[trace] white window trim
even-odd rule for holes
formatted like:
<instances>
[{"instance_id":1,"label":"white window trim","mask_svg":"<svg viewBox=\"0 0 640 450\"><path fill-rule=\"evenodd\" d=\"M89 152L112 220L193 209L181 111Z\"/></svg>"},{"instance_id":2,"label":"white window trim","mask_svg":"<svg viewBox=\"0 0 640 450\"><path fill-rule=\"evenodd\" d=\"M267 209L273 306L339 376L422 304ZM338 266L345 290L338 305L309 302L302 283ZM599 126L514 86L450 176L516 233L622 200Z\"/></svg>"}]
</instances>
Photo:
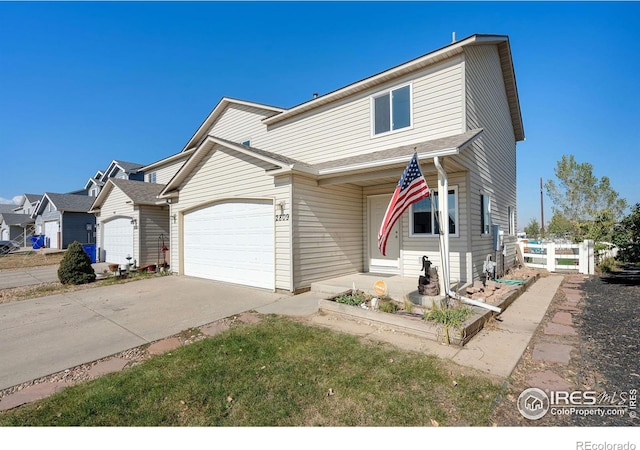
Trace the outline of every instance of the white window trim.
<instances>
[{"instance_id":1,"label":"white window trim","mask_svg":"<svg viewBox=\"0 0 640 450\"><path fill-rule=\"evenodd\" d=\"M413 129L414 125L413 106L413 83L409 82L389 88L371 95L370 98L370 134L372 138L386 136L400 132ZM375 99L382 96L390 94L394 90L400 89L409 85L409 115L410 125L406 127L398 129L390 129L390 131L376 134L375 131ZM390 105L390 118L394 117L393 116L392 102Z\"/></svg>"},{"instance_id":2,"label":"white window trim","mask_svg":"<svg viewBox=\"0 0 640 450\"><path fill-rule=\"evenodd\" d=\"M482 200L483 196L488 198L488 218L489 222L488 231L486 231L483 228L481 234L483 236L490 236L492 232L492 206L493 200L490 193L481 191L480 193L481 207L481 224L482 226L484 215L484 206Z\"/></svg>"},{"instance_id":3,"label":"white window trim","mask_svg":"<svg viewBox=\"0 0 640 450\"><path fill-rule=\"evenodd\" d=\"M516 229L515 211L516 211L514 206L509 206L508 208L509 222L508 227L509 225L509 231L510 231L509 235L514 236L517 234Z\"/></svg>"},{"instance_id":4,"label":"white window trim","mask_svg":"<svg viewBox=\"0 0 640 450\"><path fill-rule=\"evenodd\" d=\"M413 233L413 223L414 219L413 212L413 203L409 209L409 238L426 238L428 239L439 238L440 234L430 233L432 234L422 233ZM459 231L460 229L459 202L458 186L454 185L447 188L454 191L455 203L456 232L448 235L451 237L456 238L460 237ZM439 192L436 190L431 190L431 196ZM435 217L432 214L432 219L435 223ZM432 230L436 227L434 227L432 223Z\"/></svg>"},{"instance_id":5,"label":"white window trim","mask_svg":"<svg viewBox=\"0 0 640 450\"><path fill-rule=\"evenodd\" d=\"M148 175L148 182L151 183L157 183L157 172L155 171L151 171Z\"/></svg>"}]
</instances>

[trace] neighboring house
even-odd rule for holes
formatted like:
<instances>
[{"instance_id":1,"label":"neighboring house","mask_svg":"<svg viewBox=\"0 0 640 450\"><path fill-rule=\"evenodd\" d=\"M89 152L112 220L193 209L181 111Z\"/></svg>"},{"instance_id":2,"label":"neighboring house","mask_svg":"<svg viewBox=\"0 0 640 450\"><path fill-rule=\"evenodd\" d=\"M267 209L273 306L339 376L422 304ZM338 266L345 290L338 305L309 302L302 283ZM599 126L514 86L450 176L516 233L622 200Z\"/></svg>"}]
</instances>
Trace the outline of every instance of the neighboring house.
<instances>
[{"instance_id":1,"label":"neighboring house","mask_svg":"<svg viewBox=\"0 0 640 450\"><path fill-rule=\"evenodd\" d=\"M31 244L28 239L32 233L34 221L29 215L17 213L0 213L0 240L8 240L13 241L18 247L25 247Z\"/></svg>"},{"instance_id":2,"label":"neighboring house","mask_svg":"<svg viewBox=\"0 0 640 450\"><path fill-rule=\"evenodd\" d=\"M188 159L160 194L171 206L171 270L181 274L298 293L316 281L362 271L419 277L422 255L427 255L437 269L442 270L440 230L428 198L410 207L397 222L387 244L387 256L381 255L377 247L377 232L400 175L415 151L439 211L448 210L450 279L441 283L464 283L480 277L486 256L491 255L507 267L515 261L516 205L516 143L525 138L508 36L474 35L400 65L288 109L223 98L185 146ZM494 235L507 244L503 256L494 251Z\"/></svg>"},{"instance_id":3,"label":"neighboring house","mask_svg":"<svg viewBox=\"0 0 640 450\"><path fill-rule=\"evenodd\" d=\"M33 235L34 229L34 220L30 217L42 195L28 194L24 194L18 205L2 205L0 221L0 240L10 240L20 247L26 247L31 245L29 238Z\"/></svg>"},{"instance_id":4,"label":"neighboring house","mask_svg":"<svg viewBox=\"0 0 640 450\"><path fill-rule=\"evenodd\" d=\"M49 193L45 193L42 197L32 215L35 220L36 234L45 234L45 247L65 249L70 244L75 241L85 244L94 243L94 232L96 220L95 216L89 212L92 204L95 199L86 195Z\"/></svg>"},{"instance_id":5,"label":"neighboring house","mask_svg":"<svg viewBox=\"0 0 640 450\"><path fill-rule=\"evenodd\" d=\"M107 181L91 208L97 219L97 230L96 239L100 261L121 265L130 263L142 266L164 262L162 250L163 244L169 247L169 208L166 200L158 200L158 195L164 188L165 184L146 183L142 181L134 181L112 178Z\"/></svg>"},{"instance_id":6,"label":"neighboring house","mask_svg":"<svg viewBox=\"0 0 640 450\"><path fill-rule=\"evenodd\" d=\"M113 160L105 171L97 171L95 175L89 179L85 185L84 190L89 197L97 197L106 182L111 178L142 181L144 180L144 172L142 164L122 161L118 160Z\"/></svg>"}]
</instances>

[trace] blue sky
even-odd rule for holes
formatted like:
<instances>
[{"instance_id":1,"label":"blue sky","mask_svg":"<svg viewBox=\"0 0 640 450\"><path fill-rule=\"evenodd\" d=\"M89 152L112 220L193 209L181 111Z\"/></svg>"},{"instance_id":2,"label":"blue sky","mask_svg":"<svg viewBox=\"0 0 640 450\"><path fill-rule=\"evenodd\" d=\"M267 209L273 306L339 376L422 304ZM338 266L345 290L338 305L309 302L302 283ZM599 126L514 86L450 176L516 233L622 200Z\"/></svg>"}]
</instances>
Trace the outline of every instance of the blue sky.
<instances>
[{"instance_id":1,"label":"blue sky","mask_svg":"<svg viewBox=\"0 0 640 450\"><path fill-rule=\"evenodd\" d=\"M326 93L451 43L452 31L461 39L475 33L507 34L510 38L527 141L518 144L518 191L519 229L540 215L539 178L552 178L555 164L562 154L574 154L578 162L591 162L596 176L610 176L613 188L632 205L640 201L640 115L639 58L640 2L583 2L552 3L542 2L389 2L280 2L181 3L159 2L40 2L0 3L0 202L8 202L24 193L67 192L82 188L90 176L116 158L146 164L179 152L223 95L287 108L308 100L314 92ZM551 219L549 198L545 200L545 220Z\"/></svg>"}]
</instances>

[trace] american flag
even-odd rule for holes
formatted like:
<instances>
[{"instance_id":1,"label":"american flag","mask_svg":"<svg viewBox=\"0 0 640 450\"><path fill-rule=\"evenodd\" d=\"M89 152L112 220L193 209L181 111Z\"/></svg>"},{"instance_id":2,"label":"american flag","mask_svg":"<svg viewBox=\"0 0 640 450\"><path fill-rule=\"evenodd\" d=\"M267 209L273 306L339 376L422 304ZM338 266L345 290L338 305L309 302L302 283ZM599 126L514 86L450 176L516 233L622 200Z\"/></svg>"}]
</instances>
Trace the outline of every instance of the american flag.
<instances>
[{"instance_id":1,"label":"american flag","mask_svg":"<svg viewBox=\"0 0 640 450\"><path fill-rule=\"evenodd\" d=\"M392 198L389 204L378 234L378 247L382 255L386 255L386 246L389 235L395 223L410 205L420 200L429 196L429 188L421 172L416 152L413 157L404 171L393 194Z\"/></svg>"}]
</instances>

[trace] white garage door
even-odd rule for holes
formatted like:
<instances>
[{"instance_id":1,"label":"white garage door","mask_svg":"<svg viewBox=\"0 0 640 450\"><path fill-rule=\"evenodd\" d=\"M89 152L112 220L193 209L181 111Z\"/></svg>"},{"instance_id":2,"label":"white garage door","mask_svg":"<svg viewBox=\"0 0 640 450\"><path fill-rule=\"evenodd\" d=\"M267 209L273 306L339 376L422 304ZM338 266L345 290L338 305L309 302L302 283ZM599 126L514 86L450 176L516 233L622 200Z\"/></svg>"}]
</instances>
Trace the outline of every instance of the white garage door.
<instances>
[{"instance_id":1,"label":"white garage door","mask_svg":"<svg viewBox=\"0 0 640 450\"><path fill-rule=\"evenodd\" d=\"M127 264L128 260L125 258L128 256L134 257L133 246L133 226L130 218L119 218L102 223L103 241L103 249L105 262L116 264Z\"/></svg>"},{"instance_id":2,"label":"white garage door","mask_svg":"<svg viewBox=\"0 0 640 450\"><path fill-rule=\"evenodd\" d=\"M274 289L274 215L272 201L235 201L216 204L185 214L184 219L184 271L186 275L270 289Z\"/></svg>"},{"instance_id":3,"label":"white garage door","mask_svg":"<svg viewBox=\"0 0 640 450\"><path fill-rule=\"evenodd\" d=\"M45 223L45 236L48 240L48 248L60 248L58 239L59 225L57 221L50 221Z\"/></svg>"}]
</instances>

